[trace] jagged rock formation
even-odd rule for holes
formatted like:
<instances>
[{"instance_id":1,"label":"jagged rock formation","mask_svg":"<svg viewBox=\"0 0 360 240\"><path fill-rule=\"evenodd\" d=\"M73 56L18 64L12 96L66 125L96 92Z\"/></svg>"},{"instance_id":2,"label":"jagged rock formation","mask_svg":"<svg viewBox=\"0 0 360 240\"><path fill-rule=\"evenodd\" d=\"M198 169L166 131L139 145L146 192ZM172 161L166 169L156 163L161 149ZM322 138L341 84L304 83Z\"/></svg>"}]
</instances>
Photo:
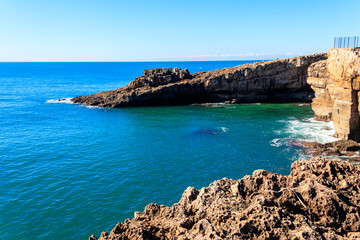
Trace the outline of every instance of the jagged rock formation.
<instances>
[{"instance_id":1,"label":"jagged rock formation","mask_svg":"<svg viewBox=\"0 0 360 240\"><path fill-rule=\"evenodd\" d=\"M133 81L129 83L128 88L133 89L139 88L147 86L152 87L157 87L161 85L166 85L172 83L178 82L185 79L191 79L191 77L190 73L187 69L183 70L178 68L171 69L173 68L158 68L160 69L156 69L144 70L143 75L143 76L138 77Z\"/></svg>"},{"instance_id":2,"label":"jagged rock formation","mask_svg":"<svg viewBox=\"0 0 360 240\"><path fill-rule=\"evenodd\" d=\"M303 147L305 151L304 151L307 155L318 156L333 157L337 156L350 162L359 163L360 159L360 155L358 151L360 150L360 145L356 141L350 140L340 140L333 142L322 144L323 143L294 140L289 143L293 146Z\"/></svg>"},{"instance_id":3,"label":"jagged rock formation","mask_svg":"<svg viewBox=\"0 0 360 240\"><path fill-rule=\"evenodd\" d=\"M107 232L101 233L100 240L146 239L356 239L360 238L360 167L343 161L325 159L318 157L309 160L295 161L291 167L291 173L288 177L262 170L256 170L252 176L246 176L239 180L224 179L213 182L207 187L200 190L190 187L184 192L180 201L171 207L154 204L147 205L144 212L136 212L133 219L117 224L110 234ZM97 237L91 236L89 240L95 240Z\"/></svg>"},{"instance_id":4,"label":"jagged rock formation","mask_svg":"<svg viewBox=\"0 0 360 240\"><path fill-rule=\"evenodd\" d=\"M360 81L360 48L345 48L341 49L331 49L328 53L328 59L314 63L308 68L308 82L316 93L312 103L312 107L315 113L316 120L333 121L336 133L336 137L344 139L352 139L358 141L360 140L359 101Z\"/></svg>"},{"instance_id":5,"label":"jagged rock formation","mask_svg":"<svg viewBox=\"0 0 360 240\"><path fill-rule=\"evenodd\" d=\"M269 61L242 65L235 67L199 73L191 74L187 70L175 69L157 69L145 70L143 75L137 78L125 87L110 91L97 93L92 95L72 98L73 102L92 106L107 107L144 106L163 105L181 105L194 103L209 102L222 102L227 101L235 103L236 102L302 102L311 101L314 93L306 82L307 76L307 70L310 65L315 62L326 59L326 53L312 55L279 60Z\"/></svg>"}]
</instances>

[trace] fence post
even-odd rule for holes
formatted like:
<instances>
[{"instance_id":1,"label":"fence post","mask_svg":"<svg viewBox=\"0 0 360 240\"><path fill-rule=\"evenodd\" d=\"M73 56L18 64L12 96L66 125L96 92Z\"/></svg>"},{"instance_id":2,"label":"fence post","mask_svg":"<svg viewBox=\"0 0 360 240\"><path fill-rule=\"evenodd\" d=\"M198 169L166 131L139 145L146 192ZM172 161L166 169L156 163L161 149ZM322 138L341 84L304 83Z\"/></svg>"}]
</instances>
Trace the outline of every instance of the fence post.
<instances>
[{"instance_id":1,"label":"fence post","mask_svg":"<svg viewBox=\"0 0 360 240\"><path fill-rule=\"evenodd\" d=\"M334 41L333 46L335 48L355 48L360 47L360 36L350 36L346 37L334 37Z\"/></svg>"}]
</instances>

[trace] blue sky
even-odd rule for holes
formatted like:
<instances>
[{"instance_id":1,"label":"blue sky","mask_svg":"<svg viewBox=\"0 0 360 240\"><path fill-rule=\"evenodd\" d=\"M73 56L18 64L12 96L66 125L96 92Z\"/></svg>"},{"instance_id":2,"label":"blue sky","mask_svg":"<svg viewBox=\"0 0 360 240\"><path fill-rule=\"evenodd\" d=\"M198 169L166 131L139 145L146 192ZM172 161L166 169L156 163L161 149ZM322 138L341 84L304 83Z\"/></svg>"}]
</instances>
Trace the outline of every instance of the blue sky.
<instances>
[{"instance_id":1,"label":"blue sky","mask_svg":"<svg viewBox=\"0 0 360 240\"><path fill-rule=\"evenodd\" d=\"M130 1L112 0L0 0L0 61L129 61L210 60L255 59L271 59L326 51L333 46L333 36L360 36L360 20L359 15L360 1L356 0L317 0L288 1L264 0L224 0L218 1L208 0L204 1L188 0L177 1L163 0L134 0Z\"/></svg>"}]
</instances>

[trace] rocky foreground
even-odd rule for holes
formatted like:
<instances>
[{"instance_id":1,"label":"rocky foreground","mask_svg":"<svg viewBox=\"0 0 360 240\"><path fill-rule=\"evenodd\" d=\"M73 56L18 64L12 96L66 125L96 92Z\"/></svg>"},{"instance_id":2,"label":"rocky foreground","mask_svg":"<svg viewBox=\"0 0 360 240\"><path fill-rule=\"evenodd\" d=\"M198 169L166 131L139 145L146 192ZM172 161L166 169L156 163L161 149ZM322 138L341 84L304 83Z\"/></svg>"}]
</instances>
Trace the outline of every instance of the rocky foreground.
<instances>
[{"instance_id":1,"label":"rocky foreground","mask_svg":"<svg viewBox=\"0 0 360 240\"><path fill-rule=\"evenodd\" d=\"M360 167L343 161L325 159L316 157L309 160L295 161L291 167L291 174L287 176L268 172L264 170L256 170L252 176L246 176L239 180L224 179L213 182L208 187L197 190L191 187L187 188L179 202L170 207L154 204L147 205L144 212L136 212L134 218L123 223L118 223L110 233L104 231L99 239L103 240L138 239L360 239ZM94 240L98 239L92 235L89 240Z\"/></svg>"}]
</instances>

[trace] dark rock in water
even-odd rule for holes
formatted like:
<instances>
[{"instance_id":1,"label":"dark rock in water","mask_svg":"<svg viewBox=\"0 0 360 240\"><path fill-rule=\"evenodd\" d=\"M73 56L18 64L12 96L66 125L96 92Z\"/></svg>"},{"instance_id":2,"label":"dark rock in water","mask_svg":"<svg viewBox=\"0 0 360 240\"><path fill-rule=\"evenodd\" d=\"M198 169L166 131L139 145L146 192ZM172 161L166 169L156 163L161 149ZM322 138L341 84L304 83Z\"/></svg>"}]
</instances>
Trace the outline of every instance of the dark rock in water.
<instances>
[{"instance_id":1,"label":"dark rock in water","mask_svg":"<svg viewBox=\"0 0 360 240\"><path fill-rule=\"evenodd\" d=\"M195 132L195 135L216 135L223 134L224 132L224 131L217 129L213 129L210 128L206 129L202 129Z\"/></svg>"},{"instance_id":2,"label":"dark rock in water","mask_svg":"<svg viewBox=\"0 0 360 240\"><path fill-rule=\"evenodd\" d=\"M351 151L347 151L343 153L345 155L349 157L359 156L357 154L357 153Z\"/></svg>"},{"instance_id":3,"label":"dark rock in water","mask_svg":"<svg viewBox=\"0 0 360 240\"><path fill-rule=\"evenodd\" d=\"M360 145L356 142L352 140L339 140L334 142L323 144L317 142L313 142L299 141L298 142L306 148L306 152L311 155L340 156L354 156L358 155L360 157L358 154L354 152L360 150Z\"/></svg>"},{"instance_id":4,"label":"dark rock in water","mask_svg":"<svg viewBox=\"0 0 360 240\"><path fill-rule=\"evenodd\" d=\"M268 172L264 170L257 170L250 176L246 176L239 180L224 179L213 182L208 187L197 190L191 187L187 188L179 202L170 207L154 204L147 205L143 213L137 212L132 220L127 219L124 223L118 223L110 233L104 233L100 236L99 240L142 239L360 239L360 167L343 161L326 159L317 157L309 160L295 161L291 167L291 174L287 176ZM90 240L97 240L95 236L91 236Z\"/></svg>"},{"instance_id":5,"label":"dark rock in water","mask_svg":"<svg viewBox=\"0 0 360 240\"><path fill-rule=\"evenodd\" d=\"M112 91L96 93L91 95L72 98L73 102L92 106L107 107L145 106L164 105L181 105L197 103L216 102L242 103L263 102L309 102L313 97L313 91L306 82L308 67L313 63L327 58L326 53L305 56L286 59L253 63L223 69L191 74L187 69L183 70L176 68L155 69L145 70L142 76L137 78L126 86Z\"/></svg>"},{"instance_id":6,"label":"dark rock in water","mask_svg":"<svg viewBox=\"0 0 360 240\"><path fill-rule=\"evenodd\" d=\"M324 144L328 147L333 147L334 149L338 149L340 151L355 151L360 150L360 146L356 141L350 140L341 140L326 144Z\"/></svg>"}]
</instances>

